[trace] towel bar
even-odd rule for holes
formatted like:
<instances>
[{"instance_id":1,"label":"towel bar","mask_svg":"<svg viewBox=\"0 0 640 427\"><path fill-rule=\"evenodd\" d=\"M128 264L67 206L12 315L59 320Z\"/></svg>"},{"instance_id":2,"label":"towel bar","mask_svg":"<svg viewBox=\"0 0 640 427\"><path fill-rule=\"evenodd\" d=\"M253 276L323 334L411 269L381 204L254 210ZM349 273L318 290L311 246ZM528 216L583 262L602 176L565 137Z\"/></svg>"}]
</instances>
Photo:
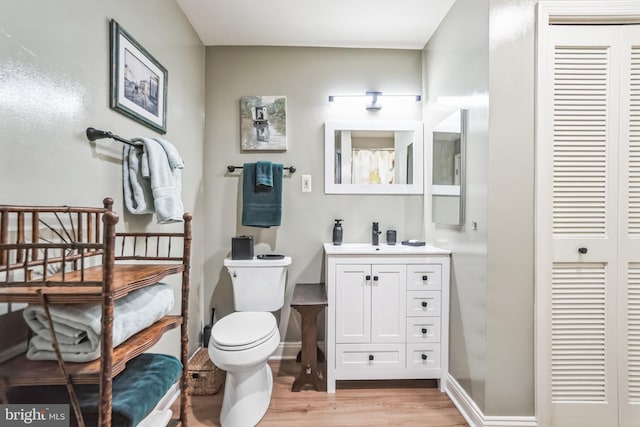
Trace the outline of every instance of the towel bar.
<instances>
[{"instance_id":1,"label":"towel bar","mask_svg":"<svg viewBox=\"0 0 640 427\"><path fill-rule=\"evenodd\" d=\"M94 141L98 139L110 138L135 147L139 148L138 145L109 131L104 131L96 129L92 127L88 127L86 130L86 136L90 141Z\"/></svg>"},{"instance_id":2,"label":"towel bar","mask_svg":"<svg viewBox=\"0 0 640 427\"><path fill-rule=\"evenodd\" d=\"M234 172L236 168L237 169L241 169L244 167L242 166L237 166L229 165L228 164L227 169L230 172ZM287 170L291 173L293 173L297 170L296 169L294 166L289 166L291 167L284 167L283 169Z\"/></svg>"}]
</instances>

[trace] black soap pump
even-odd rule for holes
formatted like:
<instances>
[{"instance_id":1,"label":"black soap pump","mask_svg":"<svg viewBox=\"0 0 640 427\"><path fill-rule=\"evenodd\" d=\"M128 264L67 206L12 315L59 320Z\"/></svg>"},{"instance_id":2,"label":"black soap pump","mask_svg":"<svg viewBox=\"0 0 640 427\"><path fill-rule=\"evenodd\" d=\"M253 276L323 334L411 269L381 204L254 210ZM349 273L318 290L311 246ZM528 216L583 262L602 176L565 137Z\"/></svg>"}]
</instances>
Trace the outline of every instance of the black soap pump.
<instances>
[{"instance_id":1,"label":"black soap pump","mask_svg":"<svg viewBox=\"0 0 640 427\"><path fill-rule=\"evenodd\" d=\"M343 229L341 223L344 220L340 219L335 219L335 223L333 229L333 244L336 245L340 245L342 244L343 236Z\"/></svg>"}]
</instances>

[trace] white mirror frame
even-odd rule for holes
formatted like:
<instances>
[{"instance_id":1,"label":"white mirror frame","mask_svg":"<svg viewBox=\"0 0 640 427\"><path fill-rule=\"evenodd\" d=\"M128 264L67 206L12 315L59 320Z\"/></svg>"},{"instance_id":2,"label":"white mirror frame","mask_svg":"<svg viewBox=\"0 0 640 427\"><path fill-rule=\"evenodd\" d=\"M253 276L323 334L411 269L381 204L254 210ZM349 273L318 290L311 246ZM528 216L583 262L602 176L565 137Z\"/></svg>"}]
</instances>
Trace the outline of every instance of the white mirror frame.
<instances>
[{"instance_id":1,"label":"white mirror frame","mask_svg":"<svg viewBox=\"0 0 640 427\"><path fill-rule=\"evenodd\" d=\"M356 120L354 121L326 121L325 126L325 194L423 194L424 188L424 169L423 165L424 157L424 138L423 123L419 121L378 121ZM413 184L336 184L334 163L335 155L335 134L336 130L354 130L361 131L365 130L392 131L414 131L413 154Z\"/></svg>"},{"instance_id":2,"label":"white mirror frame","mask_svg":"<svg viewBox=\"0 0 640 427\"><path fill-rule=\"evenodd\" d=\"M442 197L452 200L456 197L458 203L457 218L446 220L442 218L437 218L436 214L432 210L432 219L434 223L442 225L457 226L464 225L465 217L466 171L466 149L468 110L464 109L460 109L451 114L433 128L431 148L432 152L432 173L434 166L434 158L433 151L435 144L435 132L451 132L460 134L460 153L461 157L460 168L460 185L431 185L432 209L435 209L436 197ZM433 175L430 180L433 181Z\"/></svg>"}]
</instances>

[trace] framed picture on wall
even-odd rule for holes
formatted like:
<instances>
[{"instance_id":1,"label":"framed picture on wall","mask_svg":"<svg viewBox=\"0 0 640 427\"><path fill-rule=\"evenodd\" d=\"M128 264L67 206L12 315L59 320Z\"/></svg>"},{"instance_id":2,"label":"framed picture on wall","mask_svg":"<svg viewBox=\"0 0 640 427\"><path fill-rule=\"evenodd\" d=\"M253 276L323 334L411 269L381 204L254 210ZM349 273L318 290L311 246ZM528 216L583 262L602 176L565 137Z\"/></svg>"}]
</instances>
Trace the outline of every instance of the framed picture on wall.
<instances>
[{"instance_id":1,"label":"framed picture on wall","mask_svg":"<svg viewBox=\"0 0 640 427\"><path fill-rule=\"evenodd\" d=\"M286 96L246 96L241 98L240 102L241 134L241 149L250 151L254 150L277 151L283 151L287 150L286 126Z\"/></svg>"},{"instance_id":2,"label":"framed picture on wall","mask_svg":"<svg viewBox=\"0 0 640 427\"><path fill-rule=\"evenodd\" d=\"M111 20L110 34L111 38L111 71L110 75L111 91L111 108L163 134L166 132L167 82L167 70L142 46L114 20Z\"/></svg>"}]
</instances>

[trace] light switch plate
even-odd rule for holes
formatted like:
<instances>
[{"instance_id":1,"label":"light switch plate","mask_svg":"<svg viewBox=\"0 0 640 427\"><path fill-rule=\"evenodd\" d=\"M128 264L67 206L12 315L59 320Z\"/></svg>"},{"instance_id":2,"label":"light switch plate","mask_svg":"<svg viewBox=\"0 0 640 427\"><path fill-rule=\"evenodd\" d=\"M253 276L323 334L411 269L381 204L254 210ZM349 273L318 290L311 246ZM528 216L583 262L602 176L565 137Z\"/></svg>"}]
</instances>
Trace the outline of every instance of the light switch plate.
<instances>
[{"instance_id":1,"label":"light switch plate","mask_svg":"<svg viewBox=\"0 0 640 427\"><path fill-rule=\"evenodd\" d=\"M303 175L301 176L302 188L302 192L311 192L312 190L312 184L311 175Z\"/></svg>"}]
</instances>

